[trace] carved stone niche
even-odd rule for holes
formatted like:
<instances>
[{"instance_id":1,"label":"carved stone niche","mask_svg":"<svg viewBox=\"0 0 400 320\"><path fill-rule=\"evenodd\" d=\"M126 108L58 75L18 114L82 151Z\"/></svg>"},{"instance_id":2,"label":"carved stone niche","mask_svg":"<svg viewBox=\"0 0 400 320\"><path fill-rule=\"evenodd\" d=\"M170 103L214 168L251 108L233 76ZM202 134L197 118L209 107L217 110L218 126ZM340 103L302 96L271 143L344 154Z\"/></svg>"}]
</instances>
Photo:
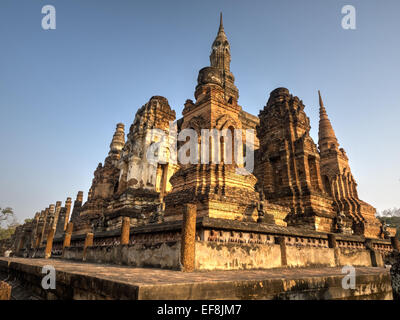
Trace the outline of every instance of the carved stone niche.
<instances>
[{"instance_id":1,"label":"carved stone niche","mask_svg":"<svg viewBox=\"0 0 400 320\"><path fill-rule=\"evenodd\" d=\"M349 235L354 234L353 229L352 227L353 223L352 219L347 217L344 213L345 212L340 211L337 215L335 219L335 231L338 233Z\"/></svg>"}]
</instances>

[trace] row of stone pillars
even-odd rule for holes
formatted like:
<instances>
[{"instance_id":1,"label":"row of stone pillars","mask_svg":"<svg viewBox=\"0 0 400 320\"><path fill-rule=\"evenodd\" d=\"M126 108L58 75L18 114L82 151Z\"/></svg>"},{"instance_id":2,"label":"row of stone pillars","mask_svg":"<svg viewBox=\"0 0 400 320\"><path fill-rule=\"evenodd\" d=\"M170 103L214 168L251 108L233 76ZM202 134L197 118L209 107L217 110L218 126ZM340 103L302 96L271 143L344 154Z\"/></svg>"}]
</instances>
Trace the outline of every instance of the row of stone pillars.
<instances>
[{"instance_id":1,"label":"row of stone pillars","mask_svg":"<svg viewBox=\"0 0 400 320\"><path fill-rule=\"evenodd\" d=\"M123 246L129 244L130 234L130 217L124 217L123 220L121 234L121 238L120 242ZM70 247L73 229L73 224L71 221L67 226L65 233L63 244L63 251L62 256L64 256L65 248ZM51 257L52 248L54 237L55 231L56 230L52 229L49 234L47 240L45 252L45 258L48 259ZM87 233L84 244L83 257L83 261L86 261L86 256L87 248L93 246L94 234L92 233Z\"/></svg>"},{"instance_id":2,"label":"row of stone pillars","mask_svg":"<svg viewBox=\"0 0 400 320\"><path fill-rule=\"evenodd\" d=\"M195 268L195 247L196 225L196 205L192 204L186 204L184 210L181 237L181 244L180 267L183 272L193 272ZM130 240L130 217L123 217L120 242L121 245L128 245ZM277 244L280 244L281 248L281 260L282 266L287 266L286 249L286 245L283 237L277 237ZM63 246L63 257L65 252L65 248L70 246L73 227L73 223L69 223L66 230ZM335 234L328 235L329 247L335 249L335 256L336 264L339 265L339 248L337 247ZM94 234L89 232L86 236L83 251L83 261L87 260L86 259L87 248L93 246ZM52 230L48 236L45 254L45 258L50 258L51 254L52 246L54 235L54 230ZM378 256L375 250L370 249L372 263L375 267L379 264L378 260ZM399 252L400 252L400 245L399 240L395 237L391 238L393 248Z\"/></svg>"},{"instance_id":3,"label":"row of stone pillars","mask_svg":"<svg viewBox=\"0 0 400 320\"><path fill-rule=\"evenodd\" d=\"M183 217L181 237L181 253L180 260L181 270L184 272L193 272L195 268L195 247L196 225L196 205L192 204L186 204L185 207ZM120 242L121 245L128 245L130 240L130 217L124 217L122 223ZM64 257L65 249L71 245L71 240L73 229L73 224L71 221L67 226L64 237L62 258ZM86 262L87 248L93 246L94 234L92 233L87 233L84 244L82 260ZM52 248L55 230L51 230L48 236L45 252L45 258L48 259L51 257Z\"/></svg>"}]
</instances>

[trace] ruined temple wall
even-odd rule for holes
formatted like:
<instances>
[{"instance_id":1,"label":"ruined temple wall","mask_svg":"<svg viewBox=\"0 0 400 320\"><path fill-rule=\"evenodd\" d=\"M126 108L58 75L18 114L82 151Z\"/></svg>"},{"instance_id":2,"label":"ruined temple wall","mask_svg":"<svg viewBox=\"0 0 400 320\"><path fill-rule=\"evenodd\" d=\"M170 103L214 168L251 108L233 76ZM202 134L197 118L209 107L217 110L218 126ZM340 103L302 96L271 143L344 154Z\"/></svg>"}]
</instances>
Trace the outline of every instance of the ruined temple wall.
<instances>
[{"instance_id":1,"label":"ruined temple wall","mask_svg":"<svg viewBox=\"0 0 400 320\"><path fill-rule=\"evenodd\" d=\"M382 254L378 253L377 265L372 259L371 254L368 250L349 248L336 250L332 248L297 246L288 246L283 250L281 245L273 243L269 244L220 243L204 241L195 241L195 270L200 271L223 270L245 270L270 269L284 267L292 268L311 267L332 267L349 265L354 266L383 266ZM135 267L151 267L167 269L180 269L180 254L181 242L177 241L148 244L137 244L102 246L93 246L86 249L86 262L123 265ZM82 261L84 248L75 246L66 248L63 259ZM43 257L42 250L37 252L36 258Z\"/></svg>"},{"instance_id":2,"label":"ruined temple wall","mask_svg":"<svg viewBox=\"0 0 400 320\"><path fill-rule=\"evenodd\" d=\"M277 268L282 266L281 261L281 250L279 245L273 244L264 245L256 244L224 244L201 241L196 241L196 249L195 270L235 270L258 269L264 269Z\"/></svg>"},{"instance_id":3,"label":"ruined temple wall","mask_svg":"<svg viewBox=\"0 0 400 320\"><path fill-rule=\"evenodd\" d=\"M348 265L355 266L382 267L385 255L389 254L392 250L392 244L384 240L377 241L356 236L325 234L292 228L289 234L286 228L275 226L264 226L252 223L231 222L228 229L225 221L217 219L201 218L196 222L205 226L197 228L194 244L194 270L200 271L215 270L247 270L268 269L284 267L290 268L311 267L336 267ZM181 231L181 222L171 222L131 228L127 243L121 245L121 233L116 231L95 235L93 244L84 249L84 236L74 236L70 247L65 248L63 259L101 263L125 265L135 267L152 267L170 269L180 269L182 236ZM41 250L37 250L36 257L42 257ZM336 239L333 243L331 238Z\"/></svg>"},{"instance_id":4,"label":"ruined temple wall","mask_svg":"<svg viewBox=\"0 0 400 320\"><path fill-rule=\"evenodd\" d=\"M376 252L373 254L368 250L364 248L342 248L338 249L325 247L298 245L286 245L284 248L280 245L272 243L270 244L248 244L220 243L200 241L196 241L195 266L195 270L233 270L268 269L284 267L293 268L316 267L334 267L350 265L355 267L358 266L366 266L383 267L383 252Z\"/></svg>"},{"instance_id":5,"label":"ruined temple wall","mask_svg":"<svg viewBox=\"0 0 400 320\"><path fill-rule=\"evenodd\" d=\"M328 267L332 267L336 266L334 250L330 248L302 247L303 246L290 246L286 248L287 264L288 267L315 267L319 266Z\"/></svg>"},{"instance_id":6,"label":"ruined temple wall","mask_svg":"<svg viewBox=\"0 0 400 320\"><path fill-rule=\"evenodd\" d=\"M65 248L63 256L64 259L71 260L82 261L83 257L83 248L81 247L67 247L69 248Z\"/></svg>"},{"instance_id":7,"label":"ruined temple wall","mask_svg":"<svg viewBox=\"0 0 400 320\"><path fill-rule=\"evenodd\" d=\"M174 242L168 242L144 245L142 244L117 245L105 246L93 246L86 249L85 261L89 262L109 264L125 265L135 267L153 267L167 269L179 269L180 265L179 261L180 255L180 244L179 240ZM69 260L82 261L83 257L83 251L82 247L74 246L65 249L63 258Z\"/></svg>"},{"instance_id":8,"label":"ruined temple wall","mask_svg":"<svg viewBox=\"0 0 400 320\"><path fill-rule=\"evenodd\" d=\"M133 267L154 267L168 269L179 269L180 265L179 261L180 253L180 242L173 242L169 243L164 243L145 246L141 244L128 245L124 246L115 246L110 249L106 247L91 247L87 249L86 257L86 261L90 262L119 264L132 266Z\"/></svg>"},{"instance_id":9,"label":"ruined temple wall","mask_svg":"<svg viewBox=\"0 0 400 320\"><path fill-rule=\"evenodd\" d=\"M339 253L339 264L345 266L345 265L358 266L374 266L372 265L371 254L367 250L363 250L348 248L340 248Z\"/></svg>"}]
</instances>

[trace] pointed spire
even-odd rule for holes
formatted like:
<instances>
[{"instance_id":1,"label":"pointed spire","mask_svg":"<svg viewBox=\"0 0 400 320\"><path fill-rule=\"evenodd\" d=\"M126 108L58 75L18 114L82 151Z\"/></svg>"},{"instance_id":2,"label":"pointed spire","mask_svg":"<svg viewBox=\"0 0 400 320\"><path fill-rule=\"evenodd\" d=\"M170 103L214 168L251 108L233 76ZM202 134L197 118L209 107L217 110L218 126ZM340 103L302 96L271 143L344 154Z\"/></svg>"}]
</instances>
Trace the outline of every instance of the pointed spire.
<instances>
[{"instance_id":1,"label":"pointed spire","mask_svg":"<svg viewBox=\"0 0 400 320\"><path fill-rule=\"evenodd\" d=\"M220 23L218 31L217 36L214 42L218 39L221 40L227 40L227 37L225 33L223 24L222 11L220 14Z\"/></svg>"},{"instance_id":2,"label":"pointed spire","mask_svg":"<svg viewBox=\"0 0 400 320\"><path fill-rule=\"evenodd\" d=\"M330 121L329 119L325 108L323 102L321 95L320 90L318 90L319 99L320 113L320 122L323 118L323 120L327 120L329 123L330 125Z\"/></svg>"},{"instance_id":3,"label":"pointed spire","mask_svg":"<svg viewBox=\"0 0 400 320\"><path fill-rule=\"evenodd\" d=\"M336 149L338 148L339 144L337 140L336 136L331 123L329 119L324 105L323 102L320 91L318 89L319 99L320 110L319 133L319 147L321 152L328 150L332 148L332 146Z\"/></svg>"},{"instance_id":4,"label":"pointed spire","mask_svg":"<svg viewBox=\"0 0 400 320\"><path fill-rule=\"evenodd\" d=\"M125 144L125 139L124 124L120 123L118 123L110 145L110 150L107 157L106 157L104 162L104 166L108 166L114 164L115 166L115 161L119 161L121 153L123 148ZM101 169L102 165L100 162L99 165L97 169Z\"/></svg>"},{"instance_id":5,"label":"pointed spire","mask_svg":"<svg viewBox=\"0 0 400 320\"><path fill-rule=\"evenodd\" d=\"M324 108L324 107L321 95L320 90L318 90L319 100L319 102L320 108Z\"/></svg>"},{"instance_id":6,"label":"pointed spire","mask_svg":"<svg viewBox=\"0 0 400 320\"><path fill-rule=\"evenodd\" d=\"M124 128L124 124L120 123L118 123L116 127L116 130L113 136L112 143L111 141L110 148L110 153L115 152L120 152L122 149L125 143L125 137Z\"/></svg>"},{"instance_id":7,"label":"pointed spire","mask_svg":"<svg viewBox=\"0 0 400 320\"><path fill-rule=\"evenodd\" d=\"M223 21L222 12L220 12L220 24L218 33L223 32L224 32Z\"/></svg>"},{"instance_id":8,"label":"pointed spire","mask_svg":"<svg viewBox=\"0 0 400 320\"><path fill-rule=\"evenodd\" d=\"M220 14L220 23L217 35L212 45L212 51L210 56L210 60L211 66L228 71L229 71L230 67L230 59L231 61L230 52L230 46L226 35L224 29L223 24L222 11Z\"/></svg>"}]
</instances>

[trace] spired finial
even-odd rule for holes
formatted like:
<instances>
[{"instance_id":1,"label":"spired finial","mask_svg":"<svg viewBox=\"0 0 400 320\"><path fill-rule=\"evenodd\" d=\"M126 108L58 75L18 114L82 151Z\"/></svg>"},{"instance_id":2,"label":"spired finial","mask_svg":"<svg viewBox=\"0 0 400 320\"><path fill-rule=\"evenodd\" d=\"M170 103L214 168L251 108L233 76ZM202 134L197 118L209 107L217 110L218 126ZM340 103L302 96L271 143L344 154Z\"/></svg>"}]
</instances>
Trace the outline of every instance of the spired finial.
<instances>
[{"instance_id":1,"label":"spired finial","mask_svg":"<svg viewBox=\"0 0 400 320\"><path fill-rule=\"evenodd\" d=\"M321 96L320 90L318 90L319 100L320 107L321 106L323 106L323 102Z\"/></svg>"},{"instance_id":2,"label":"spired finial","mask_svg":"<svg viewBox=\"0 0 400 320\"><path fill-rule=\"evenodd\" d=\"M329 121L323 101L321 95L320 90L318 90L319 99L320 113L320 118L328 119L328 121Z\"/></svg>"},{"instance_id":3,"label":"spired finial","mask_svg":"<svg viewBox=\"0 0 400 320\"><path fill-rule=\"evenodd\" d=\"M338 149L339 144L332 126L323 103L320 91L318 89L319 99L320 110L319 133L319 146L321 151L325 151L323 150L330 149L332 145L333 146Z\"/></svg>"},{"instance_id":4,"label":"spired finial","mask_svg":"<svg viewBox=\"0 0 400 320\"><path fill-rule=\"evenodd\" d=\"M222 12L220 12L220 22L219 31L223 31L224 30L223 25L223 19Z\"/></svg>"},{"instance_id":5,"label":"spired finial","mask_svg":"<svg viewBox=\"0 0 400 320\"><path fill-rule=\"evenodd\" d=\"M320 108L324 108L324 106L321 95L320 90L318 90L319 100L319 102Z\"/></svg>"},{"instance_id":6,"label":"spired finial","mask_svg":"<svg viewBox=\"0 0 400 320\"><path fill-rule=\"evenodd\" d=\"M122 123L118 123L110 145L110 152L117 151L117 152L121 151L124 146L125 142L124 124Z\"/></svg>"}]
</instances>

